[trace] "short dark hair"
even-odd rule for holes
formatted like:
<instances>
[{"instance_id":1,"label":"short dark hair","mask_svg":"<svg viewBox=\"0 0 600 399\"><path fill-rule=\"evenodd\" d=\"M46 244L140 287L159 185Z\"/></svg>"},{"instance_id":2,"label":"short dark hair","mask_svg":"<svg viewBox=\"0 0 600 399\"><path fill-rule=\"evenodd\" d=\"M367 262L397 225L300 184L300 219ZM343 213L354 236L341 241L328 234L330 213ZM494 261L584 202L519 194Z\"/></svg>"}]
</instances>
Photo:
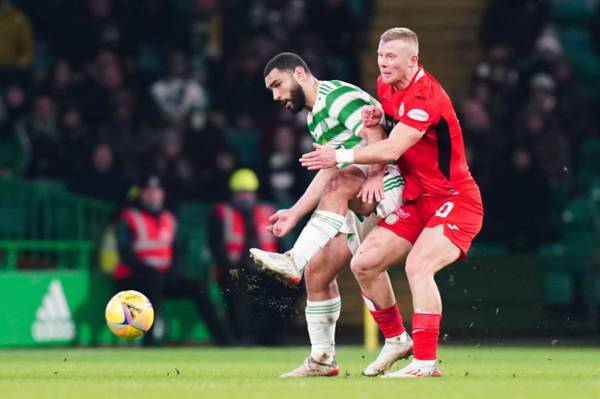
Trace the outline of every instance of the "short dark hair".
<instances>
[{"instance_id":1,"label":"short dark hair","mask_svg":"<svg viewBox=\"0 0 600 399\"><path fill-rule=\"evenodd\" d=\"M278 69L282 71L293 71L296 67L300 66L309 74L311 73L305 61L298 55L294 53L288 52L282 52L275 56L270 60L267 63L264 69L264 78L274 69Z\"/></svg>"}]
</instances>

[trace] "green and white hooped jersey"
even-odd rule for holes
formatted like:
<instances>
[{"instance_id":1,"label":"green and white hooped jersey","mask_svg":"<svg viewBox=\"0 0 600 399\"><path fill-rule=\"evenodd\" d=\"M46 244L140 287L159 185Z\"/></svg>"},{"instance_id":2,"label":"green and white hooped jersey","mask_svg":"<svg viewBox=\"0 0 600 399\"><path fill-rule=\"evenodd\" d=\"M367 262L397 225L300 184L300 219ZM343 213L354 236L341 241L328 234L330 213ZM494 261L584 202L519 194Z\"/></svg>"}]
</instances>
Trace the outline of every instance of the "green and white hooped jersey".
<instances>
[{"instance_id":1,"label":"green and white hooped jersey","mask_svg":"<svg viewBox=\"0 0 600 399\"><path fill-rule=\"evenodd\" d=\"M361 113L362 107L374 105L381 109L380 103L363 90L354 85L337 80L319 81L318 94L313 109L308 115L307 120L308 130L317 144L328 144L336 149L343 148L348 149L367 144L366 140L357 135L363 127Z\"/></svg>"}]
</instances>

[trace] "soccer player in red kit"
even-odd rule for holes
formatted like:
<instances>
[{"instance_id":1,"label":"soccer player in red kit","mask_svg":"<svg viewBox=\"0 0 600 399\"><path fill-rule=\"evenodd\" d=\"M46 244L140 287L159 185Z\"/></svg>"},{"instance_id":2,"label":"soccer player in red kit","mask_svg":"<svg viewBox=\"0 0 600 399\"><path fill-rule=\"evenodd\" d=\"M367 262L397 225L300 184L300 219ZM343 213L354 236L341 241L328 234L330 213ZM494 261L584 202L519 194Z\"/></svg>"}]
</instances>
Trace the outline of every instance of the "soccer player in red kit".
<instances>
[{"instance_id":1,"label":"soccer player in red kit","mask_svg":"<svg viewBox=\"0 0 600 399\"><path fill-rule=\"evenodd\" d=\"M382 34L378 50L378 63L380 71L378 82L378 96L383 106L385 117L393 127L388 138L377 143L353 150L339 149L315 145L316 150L301 157L302 164L310 169L326 168L341 162L363 164L397 161L406 182L403 194L403 205L381 222L368 236L352 259L351 267L374 318L386 338L386 344L379 355L382 359L380 372L384 373L394 360L394 347L387 341L405 331L393 291L387 288L385 271L391 266L406 259L406 273L411 291L414 311L413 321L414 359L409 365L384 377L413 377L442 376L437 364L437 349L442 308L441 298L434 277L437 272L466 255L482 224L483 210L479 188L470 173L467 165L461 128L449 96L442 87L418 62L418 38L414 32L405 28L393 28ZM382 112L373 108L362 111L364 126L373 126L383 118Z\"/></svg>"}]
</instances>

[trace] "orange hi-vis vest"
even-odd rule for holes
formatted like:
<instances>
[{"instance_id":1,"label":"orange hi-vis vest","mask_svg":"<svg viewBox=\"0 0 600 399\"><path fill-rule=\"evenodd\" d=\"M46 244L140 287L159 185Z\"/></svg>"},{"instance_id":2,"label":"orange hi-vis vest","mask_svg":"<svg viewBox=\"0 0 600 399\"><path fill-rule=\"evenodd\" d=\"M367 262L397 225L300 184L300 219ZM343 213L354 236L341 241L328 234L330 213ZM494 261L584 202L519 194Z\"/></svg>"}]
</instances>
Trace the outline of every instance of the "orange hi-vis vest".
<instances>
[{"instance_id":1,"label":"orange hi-vis vest","mask_svg":"<svg viewBox=\"0 0 600 399\"><path fill-rule=\"evenodd\" d=\"M136 256L145 263L151 267L164 271L168 270L171 266L173 257L173 243L175 236L177 225L175 218L170 212L165 210L156 217L148 213L139 210L135 208L128 208L123 211L121 216L127 223L134 234L133 241L133 250ZM132 273L132 269L120 261L113 274L114 278L124 278L129 277Z\"/></svg>"},{"instance_id":2,"label":"orange hi-vis vest","mask_svg":"<svg viewBox=\"0 0 600 399\"><path fill-rule=\"evenodd\" d=\"M245 226L241 212L228 204L220 203L215 206L215 210L217 214L223 222L224 232L224 240L227 252L230 262L235 263L240 261L245 245ZM277 240L266 228L269 224L268 219L275 211L272 206L264 204L258 204L254 209L254 215L260 248L266 251L277 252Z\"/></svg>"}]
</instances>

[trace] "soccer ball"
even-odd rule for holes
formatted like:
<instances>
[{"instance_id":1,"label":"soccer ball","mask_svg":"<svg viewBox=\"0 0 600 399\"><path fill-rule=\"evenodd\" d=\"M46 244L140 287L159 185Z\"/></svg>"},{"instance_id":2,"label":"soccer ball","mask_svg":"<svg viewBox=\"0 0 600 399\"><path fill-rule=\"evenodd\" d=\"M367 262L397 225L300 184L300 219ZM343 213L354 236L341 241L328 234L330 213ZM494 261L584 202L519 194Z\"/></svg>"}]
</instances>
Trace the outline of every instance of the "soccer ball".
<instances>
[{"instance_id":1,"label":"soccer ball","mask_svg":"<svg viewBox=\"0 0 600 399\"><path fill-rule=\"evenodd\" d=\"M130 339L140 337L151 329L154 319L154 310L148 298L141 293L133 290L122 291L113 296L106 306L105 313L105 318L108 326L113 333L120 337Z\"/></svg>"}]
</instances>

